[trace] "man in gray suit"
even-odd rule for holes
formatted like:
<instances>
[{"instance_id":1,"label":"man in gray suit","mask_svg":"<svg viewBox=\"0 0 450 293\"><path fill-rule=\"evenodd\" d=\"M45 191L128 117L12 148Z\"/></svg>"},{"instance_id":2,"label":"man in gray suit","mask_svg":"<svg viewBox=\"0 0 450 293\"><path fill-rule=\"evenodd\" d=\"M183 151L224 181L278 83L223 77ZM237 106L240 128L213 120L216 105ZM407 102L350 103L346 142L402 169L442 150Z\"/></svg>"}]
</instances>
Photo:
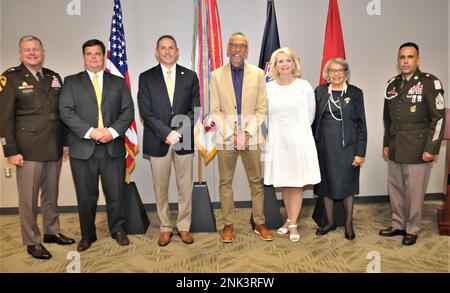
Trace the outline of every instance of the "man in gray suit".
<instances>
[{"instance_id":1,"label":"man in gray suit","mask_svg":"<svg viewBox=\"0 0 450 293\"><path fill-rule=\"evenodd\" d=\"M60 233L59 218L57 210L57 204L61 159L63 152L64 128L59 118L58 101L62 82L60 76L55 72L43 67L44 51L41 40L34 36L29 35L21 38L19 42L20 66L10 68L0 78L0 136L5 156L10 164L15 165L17 169L17 182L19 197L19 210L23 244L27 246L27 252L37 259L48 259L52 256L41 243L41 236L37 222L39 193L41 189L41 210L43 218L44 235L43 239L45 243L72 244L76 242ZM64 146L64 156L68 156L68 148Z\"/></svg>"},{"instance_id":2,"label":"man in gray suit","mask_svg":"<svg viewBox=\"0 0 450 293\"><path fill-rule=\"evenodd\" d=\"M129 245L129 240L123 229L124 220L123 203L123 198L125 178L125 155L124 134L134 118L134 107L131 95L125 81L121 78L104 71L105 46L101 41L94 39L84 43L82 47L84 63L86 70L77 74L65 78L65 84L62 90L60 100L60 108L61 118L70 130L68 138L70 153L70 162L77 195L81 233L82 238L78 246L78 251L86 251L96 239L95 219L97 202L99 194L98 185L100 174L103 189L106 200L109 230L119 245Z\"/></svg>"}]
</instances>

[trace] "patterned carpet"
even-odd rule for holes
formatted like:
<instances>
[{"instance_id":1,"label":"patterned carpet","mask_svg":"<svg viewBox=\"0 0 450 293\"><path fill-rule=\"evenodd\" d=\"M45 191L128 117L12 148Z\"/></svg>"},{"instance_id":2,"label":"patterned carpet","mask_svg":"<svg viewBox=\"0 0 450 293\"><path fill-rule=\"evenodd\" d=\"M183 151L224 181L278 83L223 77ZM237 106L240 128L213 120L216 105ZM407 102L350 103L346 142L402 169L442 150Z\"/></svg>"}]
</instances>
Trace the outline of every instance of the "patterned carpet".
<instances>
[{"instance_id":1,"label":"patterned carpet","mask_svg":"<svg viewBox=\"0 0 450 293\"><path fill-rule=\"evenodd\" d=\"M97 216L97 233L98 239L88 251L81 253L80 266L82 272L251 272L366 272L367 267L373 267L372 257L368 256L369 252L380 255L380 272L450 272L450 237L438 235L436 209L441 207L441 201L427 201L424 207L423 228L416 245L405 247L401 245L401 237L385 238L377 235L379 229L390 226L390 210L387 203L377 204L360 204L355 206L354 222L357 238L353 241L348 241L343 237L344 231L342 227L321 237L315 235L316 226L311 217L313 207L306 207L302 210L300 224L301 240L297 243L292 243L285 237L275 235L275 240L271 242L263 242L252 232L248 221L251 209L237 209L235 227L236 233L235 242L228 244L220 242L218 233L194 233L195 242L191 245L185 245L178 236L174 235L170 244L162 249L157 244L159 234L157 213L150 213L151 226L145 235L130 235L131 245L122 247L116 244L110 237L106 227L106 214L101 212ZM0 216L0 272L66 272L66 268L72 264L65 258L69 252L76 250L76 245L62 246L55 244L46 245L53 255L52 259L45 261L37 260L28 255L25 248L21 243L18 216ZM78 216L74 214L61 214L61 226L64 234L80 239ZM215 210L219 230L222 226L219 210Z\"/></svg>"}]
</instances>

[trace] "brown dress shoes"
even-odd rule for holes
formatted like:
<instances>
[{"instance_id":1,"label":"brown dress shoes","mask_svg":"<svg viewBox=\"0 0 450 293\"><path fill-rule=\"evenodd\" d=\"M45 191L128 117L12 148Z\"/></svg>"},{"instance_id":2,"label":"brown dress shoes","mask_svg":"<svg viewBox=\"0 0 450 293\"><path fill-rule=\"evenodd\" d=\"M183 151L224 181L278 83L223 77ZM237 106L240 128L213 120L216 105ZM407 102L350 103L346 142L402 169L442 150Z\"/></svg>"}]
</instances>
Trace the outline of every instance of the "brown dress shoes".
<instances>
[{"instance_id":1,"label":"brown dress shoes","mask_svg":"<svg viewBox=\"0 0 450 293\"><path fill-rule=\"evenodd\" d=\"M259 238L265 241L269 241L273 240L273 236L272 234L265 224L257 224L256 223L254 232L258 235L259 235Z\"/></svg>"},{"instance_id":2,"label":"brown dress shoes","mask_svg":"<svg viewBox=\"0 0 450 293\"><path fill-rule=\"evenodd\" d=\"M162 247L168 245L170 242L171 238L173 234L172 232L161 232L160 237L158 241L158 245Z\"/></svg>"},{"instance_id":3,"label":"brown dress shoes","mask_svg":"<svg viewBox=\"0 0 450 293\"><path fill-rule=\"evenodd\" d=\"M182 231L178 232L178 234L181 238L184 243L187 244L191 244L195 241L194 240L189 231Z\"/></svg>"},{"instance_id":4,"label":"brown dress shoes","mask_svg":"<svg viewBox=\"0 0 450 293\"><path fill-rule=\"evenodd\" d=\"M28 245L27 248L27 252L33 257L37 259L50 259L52 256L48 250L41 244L38 244L34 245Z\"/></svg>"},{"instance_id":5,"label":"brown dress shoes","mask_svg":"<svg viewBox=\"0 0 450 293\"><path fill-rule=\"evenodd\" d=\"M233 225L225 225L222 232L221 237L221 241L225 243L231 243L234 239L234 232Z\"/></svg>"},{"instance_id":6,"label":"brown dress shoes","mask_svg":"<svg viewBox=\"0 0 450 293\"><path fill-rule=\"evenodd\" d=\"M81 252L86 250L90 248L92 243L96 241L98 239L94 238L95 239L82 238L78 244L77 249L78 252Z\"/></svg>"}]
</instances>

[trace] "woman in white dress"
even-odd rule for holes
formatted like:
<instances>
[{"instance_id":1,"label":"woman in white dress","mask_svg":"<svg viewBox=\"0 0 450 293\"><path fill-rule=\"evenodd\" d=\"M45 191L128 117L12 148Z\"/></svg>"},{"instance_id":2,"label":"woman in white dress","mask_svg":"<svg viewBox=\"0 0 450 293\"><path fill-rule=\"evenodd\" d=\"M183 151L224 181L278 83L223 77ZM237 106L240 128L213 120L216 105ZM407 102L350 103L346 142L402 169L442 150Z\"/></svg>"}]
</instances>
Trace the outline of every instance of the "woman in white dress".
<instances>
[{"instance_id":1,"label":"woman in white dress","mask_svg":"<svg viewBox=\"0 0 450 293\"><path fill-rule=\"evenodd\" d=\"M289 234L289 239L295 242L299 240L297 220L302 206L303 194L303 189L305 185L320 183L320 172L316 148L311 127L315 114L315 100L314 91L309 82L300 78L301 70L298 57L294 50L286 47L276 50L271 57L269 75L273 81L267 83L268 111L268 134L264 152L264 184L282 188L282 195L287 214L287 219L285 224L277 230L278 235Z\"/></svg>"}]
</instances>

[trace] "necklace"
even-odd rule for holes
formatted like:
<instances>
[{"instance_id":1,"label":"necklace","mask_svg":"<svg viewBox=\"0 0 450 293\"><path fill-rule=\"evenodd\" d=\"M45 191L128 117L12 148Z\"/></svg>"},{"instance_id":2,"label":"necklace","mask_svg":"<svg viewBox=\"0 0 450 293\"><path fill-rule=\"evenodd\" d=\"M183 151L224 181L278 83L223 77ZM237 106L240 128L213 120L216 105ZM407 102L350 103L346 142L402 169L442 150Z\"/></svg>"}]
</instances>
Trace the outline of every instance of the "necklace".
<instances>
[{"instance_id":1,"label":"necklace","mask_svg":"<svg viewBox=\"0 0 450 293\"><path fill-rule=\"evenodd\" d=\"M347 89L347 84L345 83L340 96L341 97L335 100L334 99L332 93L331 84L329 85L328 90L329 97L328 100L328 107L330 112L333 119L337 121L342 121L342 112L340 103L340 99L342 99L343 96ZM335 106L335 107L339 109L341 114L341 118L336 117L333 113L332 109L331 108L331 104L332 102Z\"/></svg>"}]
</instances>

